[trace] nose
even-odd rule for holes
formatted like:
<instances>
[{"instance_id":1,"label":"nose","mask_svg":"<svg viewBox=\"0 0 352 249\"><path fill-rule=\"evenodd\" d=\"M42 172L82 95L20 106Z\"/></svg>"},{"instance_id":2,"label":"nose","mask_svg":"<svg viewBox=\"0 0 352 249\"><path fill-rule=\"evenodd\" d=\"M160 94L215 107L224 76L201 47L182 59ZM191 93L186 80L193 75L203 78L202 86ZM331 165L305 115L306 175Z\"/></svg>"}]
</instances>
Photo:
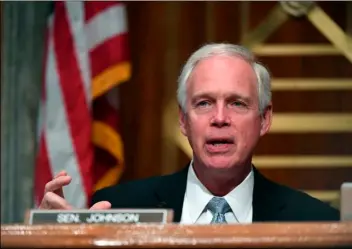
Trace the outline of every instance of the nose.
<instances>
[{"instance_id":1,"label":"nose","mask_svg":"<svg viewBox=\"0 0 352 249\"><path fill-rule=\"evenodd\" d=\"M212 126L221 127L225 126L229 126L231 122L231 120L225 107L226 106L220 105L218 105L212 118L211 123Z\"/></svg>"}]
</instances>

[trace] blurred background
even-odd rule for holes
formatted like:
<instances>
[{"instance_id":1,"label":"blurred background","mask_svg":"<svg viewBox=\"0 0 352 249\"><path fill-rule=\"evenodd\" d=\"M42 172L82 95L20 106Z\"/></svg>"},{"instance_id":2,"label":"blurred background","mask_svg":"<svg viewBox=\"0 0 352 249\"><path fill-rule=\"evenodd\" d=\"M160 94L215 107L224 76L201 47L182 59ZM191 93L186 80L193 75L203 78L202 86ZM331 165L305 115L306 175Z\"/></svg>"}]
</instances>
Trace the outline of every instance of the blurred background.
<instances>
[{"instance_id":1,"label":"blurred background","mask_svg":"<svg viewBox=\"0 0 352 249\"><path fill-rule=\"evenodd\" d=\"M35 196L40 197L45 182L62 168L73 165L69 159L77 158L72 175L81 180L65 190L73 202L80 196L86 195L85 202L94 190L104 186L131 180L175 172L188 164L191 156L187 142L180 134L178 128L176 98L177 78L182 66L193 51L205 43L226 42L245 45L250 48L271 71L274 109L274 118L271 132L261 140L255 154L254 163L261 172L271 179L306 192L337 207L339 206L339 190L342 183L352 179L352 2L287 2L203 1L187 2L181 1L100 3L94 6L94 2L59 3L26 1L22 2L1 2L1 223L22 222L25 211L36 206ZM50 32L49 17L55 15L52 30L53 37L59 87L53 89L53 78L43 76L54 73L50 70ZM70 44L75 43L79 62L86 55L90 74L86 77L81 66L81 75L74 70L75 61L70 53ZM81 92L76 86L77 81L83 82L88 90L82 103ZM66 110L68 127L75 127L70 130L62 126L62 110ZM64 146L70 140L71 151ZM63 101L59 102L55 96L63 96ZM70 113L78 105L81 109ZM97 43L88 48L83 45Z\"/></svg>"}]
</instances>

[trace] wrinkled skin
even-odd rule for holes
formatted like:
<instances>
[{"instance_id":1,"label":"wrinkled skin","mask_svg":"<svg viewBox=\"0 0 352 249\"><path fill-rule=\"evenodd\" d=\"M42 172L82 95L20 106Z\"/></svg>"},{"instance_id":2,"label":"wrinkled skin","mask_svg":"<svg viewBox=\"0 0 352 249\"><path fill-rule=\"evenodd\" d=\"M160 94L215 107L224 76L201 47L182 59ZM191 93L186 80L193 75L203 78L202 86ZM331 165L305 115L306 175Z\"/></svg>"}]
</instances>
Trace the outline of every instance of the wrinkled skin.
<instances>
[{"instance_id":1,"label":"wrinkled skin","mask_svg":"<svg viewBox=\"0 0 352 249\"><path fill-rule=\"evenodd\" d=\"M199 178L209 178L204 180L210 187L213 178L225 182L235 182L230 180L236 176L239 183L250 172L252 155L260 137L268 132L271 124L272 112L271 104L262 115L260 115L258 93L255 72L247 62L240 58L221 55L216 55L201 61L192 72L187 83L186 112L179 110L179 119L181 131L188 139L193 151L194 168Z\"/></svg>"}]
</instances>

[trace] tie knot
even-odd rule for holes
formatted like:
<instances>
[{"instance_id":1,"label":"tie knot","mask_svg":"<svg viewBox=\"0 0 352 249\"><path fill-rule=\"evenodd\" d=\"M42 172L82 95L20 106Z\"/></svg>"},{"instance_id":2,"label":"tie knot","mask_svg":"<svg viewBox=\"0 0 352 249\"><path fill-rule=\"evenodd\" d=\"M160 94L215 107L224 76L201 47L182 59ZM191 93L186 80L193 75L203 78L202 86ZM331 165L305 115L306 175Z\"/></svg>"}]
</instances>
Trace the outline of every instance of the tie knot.
<instances>
[{"instance_id":1,"label":"tie knot","mask_svg":"<svg viewBox=\"0 0 352 249\"><path fill-rule=\"evenodd\" d=\"M229 205L226 200L222 197L213 197L209 202L207 206L207 207L213 214L217 213L222 214L224 214L230 211L231 209Z\"/></svg>"}]
</instances>

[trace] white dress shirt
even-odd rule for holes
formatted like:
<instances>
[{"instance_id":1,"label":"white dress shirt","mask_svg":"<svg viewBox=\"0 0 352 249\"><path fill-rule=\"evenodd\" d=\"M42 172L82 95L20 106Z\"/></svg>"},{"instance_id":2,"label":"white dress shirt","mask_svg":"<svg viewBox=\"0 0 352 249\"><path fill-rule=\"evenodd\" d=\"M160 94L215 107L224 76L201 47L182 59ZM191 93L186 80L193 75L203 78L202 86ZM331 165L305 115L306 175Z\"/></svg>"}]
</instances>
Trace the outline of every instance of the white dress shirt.
<instances>
[{"instance_id":1,"label":"white dress shirt","mask_svg":"<svg viewBox=\"0 0 352 249\"><path fill-rule=\"evenodd\" d=\"M209 210L204 210L209 201L214 197L198 179L193 168L193 164L192 161L188 171L186 190L184 199L181 219L180 224L210 224L213 216ZM249 175L234 189L226 195L224 197L231 208L231 212L226 213L225 216L227 223L251 223L253 210L252 207L252 198L254 183L253 171L251 171Z\"/></svg>"}]
</instances>

